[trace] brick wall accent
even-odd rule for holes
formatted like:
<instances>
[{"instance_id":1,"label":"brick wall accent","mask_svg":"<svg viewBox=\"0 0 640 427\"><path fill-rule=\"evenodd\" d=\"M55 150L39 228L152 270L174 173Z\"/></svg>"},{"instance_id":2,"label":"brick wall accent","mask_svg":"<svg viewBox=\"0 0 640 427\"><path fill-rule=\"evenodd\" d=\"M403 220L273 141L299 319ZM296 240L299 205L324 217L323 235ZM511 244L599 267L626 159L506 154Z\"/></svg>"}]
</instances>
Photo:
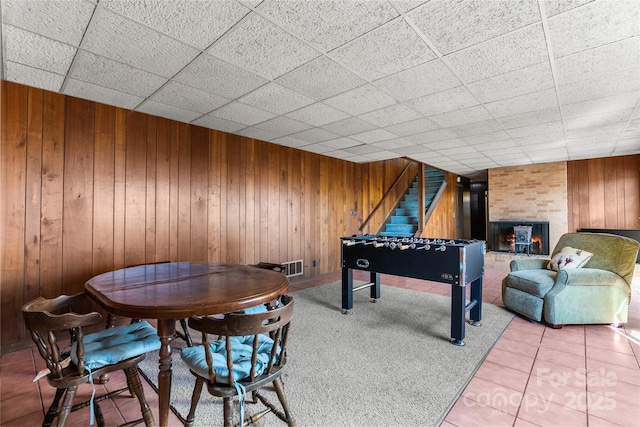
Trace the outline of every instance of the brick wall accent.
<instances>
[{"instance_id":1,"label":"brick wall accent","mask_svg":"<svg viewBox=\"0 0 640 427\"><path fill-rule=\"evenodd\" d=\"M550 252L552 251L561 236L568 231L567 162L561 162L549 163L488 169L488 201L489 221L549 221Z\"/></svg>"}]
</instances>

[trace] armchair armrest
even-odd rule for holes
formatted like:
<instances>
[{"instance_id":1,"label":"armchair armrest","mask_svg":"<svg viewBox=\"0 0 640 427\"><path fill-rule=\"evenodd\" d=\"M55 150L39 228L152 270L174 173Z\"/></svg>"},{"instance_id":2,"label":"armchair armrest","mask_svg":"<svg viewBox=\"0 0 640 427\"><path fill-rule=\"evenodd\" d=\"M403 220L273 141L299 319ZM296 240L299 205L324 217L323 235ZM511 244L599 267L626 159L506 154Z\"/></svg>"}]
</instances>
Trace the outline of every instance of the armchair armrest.
<instances>
[{"instance_id":1,"label":"armchair armrest","mask_svg":"<svg viewBox=\"0 0 640 427\"><path fill-rule=\"evenodd\" d=\"M549 259L535 258L518 258L520 259L515 259L510 262L510 268L511 272L525 270L546 269Z\"/></svg>"},{"instance_id":2,"label":"armchair armrest","mask_svg":"<svg viewBox=\"0 0 640 427\"><path fill-rule=\"evenodd\" d=\"M605 270L589 268L579 268L577 269L563 269L558 272L555 283L547 295L551 296L555 295L566 287L575 286L616 286L625 292L630 293L630 286L622 277L615 273Z\"/></svg>"}]
</instances>

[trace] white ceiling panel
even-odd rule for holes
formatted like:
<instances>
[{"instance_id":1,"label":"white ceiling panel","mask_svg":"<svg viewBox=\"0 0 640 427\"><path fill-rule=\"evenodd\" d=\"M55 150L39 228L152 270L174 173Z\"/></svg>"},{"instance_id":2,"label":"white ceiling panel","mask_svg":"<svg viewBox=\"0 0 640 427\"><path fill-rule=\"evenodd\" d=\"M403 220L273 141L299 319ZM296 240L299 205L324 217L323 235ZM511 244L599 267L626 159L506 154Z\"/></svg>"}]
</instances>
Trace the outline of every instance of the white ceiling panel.
<instances>
[{"instance_id":1,"label":"white ceiling panel","mask_svg":"<svg viewBox=\"0 0 640 427\"><path fill-rule=\"evenodd\" d=\"M231 63L268 79L274 79L320 55L319 53L280 28L263 18L255 14L251 14L243 20L210 48L209 53Z\"/></svg>"},{"instance_id":2,"label":"white ceiling panel","mask_svg":"<svg viewBox=\"0 0 640 427\"><path fill-rule=\"evenodd\" d=\"M120 107L132 110L142 102L144 101L144 98L130 94L125 93L90 83L72 79L69 79L65 85L63 93L67 95L90 100L106 104Z\"/></svg>"},{"instance_id":3,"label":"white ceiling panel","mask_svg":"<svg viewBox=\"0 0 640 427\"><path fill-rule=\"evenodd\" d=\"M275 83L269 83L240 98L240 102L280 115L282 115L316 102L314 99L298 93Z\"/></svg>"},{"instance_id":4,"label":"white ceiling panel","mask_svg":"<svg viewBox=\"0 0 640 427\"><path fill-rule=\"evenodd\" d=\"M286 0L284 1L265 1L258 6L257 11L293 33L306 42L323 52L327 52L372 30L398 16L398 12L389 4L384 1L324 0L316 0L312 2L297 0Z\"/></svg>"},{"instance_id":5,"label":"white ceiling panel","mask_svg":"<svg viewBox=\"0 0 640 427\"><path fill-rule=\"evenodd\" d=\"M147 0L143 1L135 0L100 0L101 5L132 20L139 22L183 42L202 50L208 47L247 14L250 10L235 0L215 0L215 2L184 0Z\"/></svg>"},{"instance_id":6,"label":"white ceiling panel","mask_svg":"<svg viewBox=\"0 0 640 427\"><path fill-rule=\"evenodd\" d=\"M175 81L170 81L156 92L151 98L152 100L186 109L203 114L210 112L230 102L230 100L183 84Z\"/></svg>"},{"instance_id":7,"label":"white ceiling panel","mask_svg":"<svg viewBox=\"0 0 640 427\"><path fill-rule=\"evenodd\" d=\"M461 86L461 82L441 60L434 60L380 79L374 82L374 85L388 93L392 93L394 97L400 101L405 101L440 92L456 87Z\"/></svg>"},{"instance_id":8,"label":"white ceiling panel","mask_svg":"<svg viewBox=\"0 0 640 427\"><path fill-rule=\"evenodd\" d=\"M486 178L486 168L583 158L640 153L640 0L227 0L205 1L183 0L1 0L0 78L35 87L355 162L364 162L406 156L472 179Z\"/></svg>"},{"instance_id":9,"label":"white ceiling panel","mask_svg":"<svg viewBox=\"0 0 640 427\"><path fill-rule=\"evenodd\" d=\"M73 67L69 73L69 78L80 80L94 84L145 98L150 96L164 84L168 81L168 79L114 60L99 56L83 50L79 50L73 63Z\"/></svg>"},{"instance_id":10,"label":"white ceiling panel","mask_svg":"<svg viewBox=\"0 0 640 427\"><path fill-rule=\"evenodd\" d=\"M356 75L327 57L322 56L278 78L276 82L300 93L321 100L341 93L353 89L366 83L366 80Z\"/></svg>"},{"instance_id":11,"label":"white ceiling panel","mask_svg":"<svg viewBox=\"0 0 640 427\"><path fill-rule=\"evenodd\" d=\"M435 58L436 56L422 38L402 19L397 19L370 32L350 43L333 51L329 55L339 63L365 78L372 81L413 67Z\"/></svg>"},{"instance_id":12,"label":"white ceiling panel","mask_svg":"<svg viewBox=\"0 0 640 427\"><path fill-rule=\"evenodd\" d=\"M98 7L84 37L80 47L93 53L166 77L172 77L199 54L198 50L163 34Z\"/></svg>"},{"instance_id":13,"label":"white ceiling panel","mask_svg":"<svg viewBox=\"0 0 640 427\"><path fill-rule=\"evenodd\" d=\"M240 97L253 90L267 83L267 80L257 75L228 63L219 59L206 54L203 54L188 65L172 79L182 83L213 93L226 98L233 99Z\"/></svg>"}]
</instances>

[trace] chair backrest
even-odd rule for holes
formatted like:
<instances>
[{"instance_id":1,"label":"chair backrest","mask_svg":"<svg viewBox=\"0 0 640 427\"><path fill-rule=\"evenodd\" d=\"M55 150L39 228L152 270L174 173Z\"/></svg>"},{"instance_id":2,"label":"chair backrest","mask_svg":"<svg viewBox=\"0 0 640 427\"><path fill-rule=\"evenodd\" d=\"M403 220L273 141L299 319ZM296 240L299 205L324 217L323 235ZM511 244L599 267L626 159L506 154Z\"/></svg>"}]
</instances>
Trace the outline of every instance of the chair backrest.
<instances>
[{"instance_id":1,"label":"chair backrest","mask_svg":"<svg viewBox=\"0 0 640 427\"><path fill-rule=\"evenodd\" d=\"M629 285L632 282L638 252L640 245L637 241L626 237L617 235L600 233L565 233L559 240L552 254L552 257L566 246L584 250L593 253L593 257L584 265L584 268L590 268L606 270L617 274L623 278Z\"/></svg>"},{"instance_id":2,"label":"chair backrest","mask_svg":"<svg viewBox=\"0 0 640 427\"><path fill-rule=\"evenodd\" d=\"M85 314L79 314L73 311L75 306L79 305L86 300L86 295L81 293L73 296L63 295L50 299L39 297L25 304L22 308L23 317L27 328L30 332L32 338L51 373L54 377L60 379L64 376L63 372L65 359L69 356L66 352L61 352L58 333L68 330L71 343L77 343L76 352L78 374L82 375L85 371L84 362L83 332L82 328L98 324L102 319L102 315L96 311Z\"/></svg>"},{"instance_id":3,"label":"chair backrest","mask_svg":"<svg viewBox=\"0 0 640 427\"><path fill-rule=\"evenodd\" d=\"M270 307L267 311L253 314L241 313L230 313L222 315L208 316L194 316L189 319L189 327L202 332L202 338L206 359L209 366L209 380L215 382L234 383L234 371L233 346L240 341L250 342L252 346L251 362L251 370L247 378L252 381L256 378L256 362L259 357L258 353L263 350L264 339L267 335L274 343L269 349L268 362L262 364L267 366L260 375L269 374L274 366L283 366L286 362L286 349L294 302L291 296L283 295L275 308ZM225 352L228 372L228 377L218 382L213 364L213 358L209 344L209 334L224 337L226 350ZM241 340L233 339L240 336Z\"/></svg>"}]
</instances>

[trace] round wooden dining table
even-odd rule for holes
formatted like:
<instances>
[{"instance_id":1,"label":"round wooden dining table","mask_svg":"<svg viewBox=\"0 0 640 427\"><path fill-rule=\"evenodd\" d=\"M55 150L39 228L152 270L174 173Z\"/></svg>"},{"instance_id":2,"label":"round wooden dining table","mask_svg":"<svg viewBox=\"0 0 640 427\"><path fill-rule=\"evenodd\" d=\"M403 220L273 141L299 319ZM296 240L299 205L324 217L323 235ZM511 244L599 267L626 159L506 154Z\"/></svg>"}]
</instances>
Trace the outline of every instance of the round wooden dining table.
<instances>
[{"instance_id":1,"label":"round wooden dining table","mask_svg":"<svg viewBox=\"0 0 640 427\"><path fill-rule=\"evenodd\" d=\"M287 277L282 273L250 266L208 263L194 264L187 262L148 264L104 273L92 278L85 283L85 290L89 296L110 314L140 319L156 319L158 336L160 340L158 385L160 426L168 426L172 371L172 357L171 340L175 333L175 321L195 315L201 315L233 312L272 301L287 292L289 284Z\"/></svg>"}]
</instances>

